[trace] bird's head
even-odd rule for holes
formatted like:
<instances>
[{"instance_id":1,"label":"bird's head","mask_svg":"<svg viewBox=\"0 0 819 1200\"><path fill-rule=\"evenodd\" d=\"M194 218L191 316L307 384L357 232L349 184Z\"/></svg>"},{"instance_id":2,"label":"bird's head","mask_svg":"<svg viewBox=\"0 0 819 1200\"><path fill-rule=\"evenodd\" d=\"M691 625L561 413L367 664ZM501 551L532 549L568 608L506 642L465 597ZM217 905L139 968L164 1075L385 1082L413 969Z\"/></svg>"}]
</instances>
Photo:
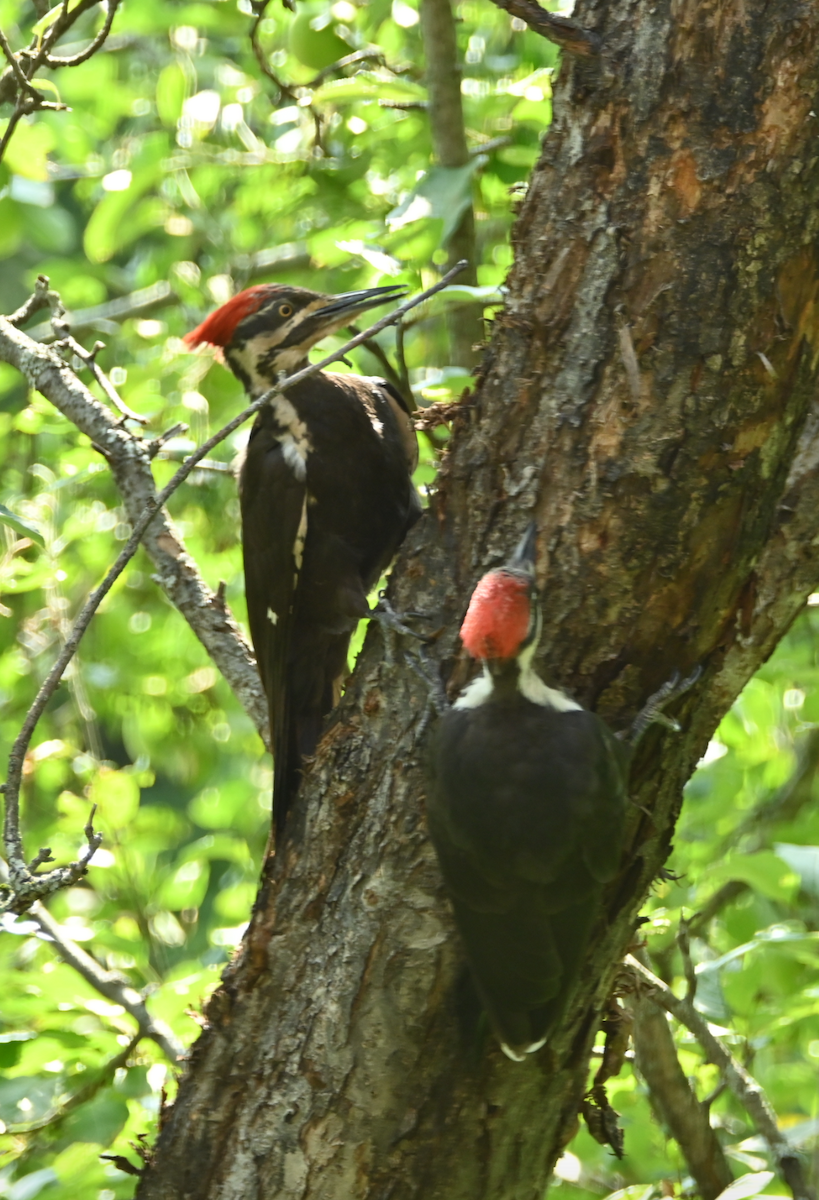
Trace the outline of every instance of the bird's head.
<instances>
[{"instance_id":1,"label":"bird's head","mask_svg":"<svg viewBox=\"0 0 819 1200\"><path fill-rule=\"evenodd\" d=\"M333 296L287 285L267 284L246 288L217 309L183 339L191 349L203 343L220 348L228 365L251 395L258 395L276 383L281 374L290 374L305 363L310 348L325 336L348 324L360 314L375 306L402 297L406 291L399 285L374 288Z\"/></svg>"},{"instance_id":2,"label":"bird's head","mask_svg":"<svg viewBox=\"0 0 819 1200\"><path fill-rule=\"evenodd\" d=\"M491 668L495 663L500 668L525 654L532 655L540 635L541 613L535 579L536 526L533 521L528 527L510 560L502 566L484 575L474 590L460 633L463 644L472 657L481 660Z\"/></svg>"}]
</instances>

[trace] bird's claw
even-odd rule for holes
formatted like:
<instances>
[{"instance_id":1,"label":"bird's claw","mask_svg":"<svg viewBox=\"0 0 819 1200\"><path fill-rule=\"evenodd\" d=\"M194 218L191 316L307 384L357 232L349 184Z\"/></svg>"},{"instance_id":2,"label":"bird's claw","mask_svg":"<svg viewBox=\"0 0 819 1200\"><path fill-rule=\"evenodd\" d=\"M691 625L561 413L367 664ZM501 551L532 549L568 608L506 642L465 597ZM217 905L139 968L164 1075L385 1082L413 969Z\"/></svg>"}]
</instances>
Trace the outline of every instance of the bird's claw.
<instances>
[{"instance_id":1,"label":"bird's claw","mask_svg":"<svg viewBox=\"0 0 819 1200\"><path fill-rule=\"evenodd\" d=\"M686 692L697 682L702 674L702 666L698 664L689 676L681 680L679 671L675 670L670 678L651 696L633 721L627 740L633 749L650 724L660 724L676 732L680 732L681 726L674 718L666 716L662 710L666 705Z\"/></svg>"},{"instance_id":2,"label":"bird's claw","mask_svg":"<svg viewBox=\"0 0 819 1200\"><path fill-rule=\"evenodd\" d=\"M370 617L379 622L382 626L402 635L411 637L423 642L427 640L426 635L418 633L406 624L407 619L422 618L423 614L412 611L399 614L394 611L383 590L379 594L377 605L370 609Z\"/></svg>"}]
</instances>

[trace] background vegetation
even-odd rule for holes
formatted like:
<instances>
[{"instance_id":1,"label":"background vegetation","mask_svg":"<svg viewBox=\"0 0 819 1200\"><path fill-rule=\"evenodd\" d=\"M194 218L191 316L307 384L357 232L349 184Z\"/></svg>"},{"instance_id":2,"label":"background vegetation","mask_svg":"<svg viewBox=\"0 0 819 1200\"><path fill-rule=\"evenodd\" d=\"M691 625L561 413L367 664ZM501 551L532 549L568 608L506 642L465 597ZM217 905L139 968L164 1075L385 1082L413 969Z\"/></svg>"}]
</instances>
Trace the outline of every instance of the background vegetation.
<instances>
[{"instance_id":1,"label":"background vegetation","mask_svg":"<svg viewBox=\"0 0 819 1200\"><path fill-rule=\"evenodd\" d=\"M82 65L53 72L47 95L71 107L23 119L9 141L0 170L0 312L17 308L45 272L74 314L74 332L88 346L103 339L99 361L153 436L183 421L190 431L169 441L154 473L162 485L183 453L234 414L242 399L233 377L209 358L186 353L180 336L241 286L274 279L336 292L391 281L417 289L435 281L450 236L468 205L474 206L478 290L452 289L410 321L404 341L409 380L419 404L453 398L467 382L465 368L451 365L444 311L476 299L491 309L508 268L515 193L524 186L549 123L554 47L482 0L457 6L469 164L452 170L432 163L418 11L414 0L300 0L296 13L234 0L182 3L142 0L119 8L106 47ZM28 850L48 844L59 862L75 856L92 801L105 839L83 884L54 897L49 907L68 935L149 996L149 1007L188 1044L197 1036L196 1012L243 933L269 825L271 770L256 733L184 621L152 582L148 559L137 557L105 602L38 730L27 765L24 812ZM707 910L692 928L700 1010L719 1028L766 1089L793 1144L812 1151L819 1131L819 811L813 801L819 746L819 610L809 609L724 722L689 789L670 866L678 878L657 884L643 931L655 970L679 991L683 986L675 936L681 917ZM8 918L0 946L0 1115L4 1128L0 1197L128 1197L135 1183L99 1154L127 1154L130 1141L152 1135L162 1087L173 1089L173 1070L147 1039L117 1066L135 1031L131 1019L63 963L32 920ZM0 728L8 747L73 615L129 535L119 497L95 448L9 367L0 364L0 501L15 517L0 518ZM648 1091L628 1062L607 1088L625 1129L625 1157L618 1162L584 1130L571 1143L553 1182L574 1199L625 1190L639 1200L691 1190L685 1159L650 1111ZM232 611L244 619L236 492L228 464L241 444L242 431L170 501L171 510L210 587L223 580ZM735 1198L778 1191L763 1145L728 1091L713 1099L712 1117L741 1184ZM0 26L14 51L28 43L42 14L33 2L0 0ZM718 1089L718 1076L688 1033L676 1031L680 1060L702 1099ZM95 7L82 15L58 53L77 53L100 26L104 15ZM418 484L433 484L436 453L424 437ZM362 349L352 365L368 374L384 366ZM392 332L381 350L396 359Z\"/></svg>"}]
</instances>

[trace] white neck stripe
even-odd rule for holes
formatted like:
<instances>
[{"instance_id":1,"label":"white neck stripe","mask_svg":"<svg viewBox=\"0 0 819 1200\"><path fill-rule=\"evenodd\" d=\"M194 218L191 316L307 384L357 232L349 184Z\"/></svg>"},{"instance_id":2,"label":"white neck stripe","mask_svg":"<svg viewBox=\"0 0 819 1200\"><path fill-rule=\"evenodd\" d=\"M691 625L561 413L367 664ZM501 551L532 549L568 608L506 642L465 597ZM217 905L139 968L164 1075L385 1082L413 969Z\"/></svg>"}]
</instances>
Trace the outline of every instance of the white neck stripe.
<instances>
[{"instance_id":1,"label":"white neck stripe","mask_svg":"<svg viewBox=\"0 0 819 1200\"><path fill-rule=\"evenodd\" d=\"M523 661L525 656L521 656L521 660L517 683L518 690L529 702L560 712L579 711L582 707L560 690L549 688L532 669L528 662ZM493 677L484 662L483 672L465 688L455 703L453 707L460 710L478 708L493 698L495 690Z\"/></svg>"}]
</instances>

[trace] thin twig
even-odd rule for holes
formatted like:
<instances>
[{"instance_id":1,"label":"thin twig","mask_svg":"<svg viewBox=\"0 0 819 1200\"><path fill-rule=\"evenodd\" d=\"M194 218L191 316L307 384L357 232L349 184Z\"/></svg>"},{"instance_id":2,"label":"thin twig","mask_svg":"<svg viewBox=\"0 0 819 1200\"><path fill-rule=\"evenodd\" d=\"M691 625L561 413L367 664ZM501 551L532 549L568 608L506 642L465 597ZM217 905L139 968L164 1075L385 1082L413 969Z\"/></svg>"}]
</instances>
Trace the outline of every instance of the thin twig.
<instances>
[{"instance_id":1,"label":"thin twig","mask_svg":"<svg viewBox=\"0 0 819 1200\"><path fill-rule=\"evenodd\" d=\"M39 50L34 59L36 69L46 61L52 49L64 34L74 25L81 15L96 6L99 0L79 0L70 8L68 0L64 0L62 11L53 23L48 27L41 41Z\"/></svg>"},{"instance_id":2,"label":"thin twig","mask_svg":"<svg viewBox=\"0 0 819 1200\"><path fill-rule=\"evenodd\" d=\"M106 19L100 31L88 46L82 51L72 56L66 57L53 57L47 54L43 64L51 68L74 67L85 62L97 52L106 40L110 32L115 14L122 0L106 0Z\"/></svg>"},{"instance_id":3,"label":"thin twig","mask_svg":"<svg viewBox=\"0 0 819 1200\"><path fill-rule=\"evenodd\" d=\"M283 82L272 70L259 40L259 29L267 7L267 0L256 9L256 15L250 31L250 40L254 55L261 71L275 86L279 92L279 99L287 98L294 104L299 104L299 95L293 88ZM322 151L322 119L321 114L311 103L305 106L313 119L315 130L315 146Z\"/></svg>"},{"instance_id":4,"label":"thin twig","mask_svg":"<svg viewBox=\"0 0 819 1200\"><path fill-rule=\"evenodd\" d=\"M145 441L125 429L56 352L36 342L0 317L0 358L18 368L32 388L38 390L101 451L112 472L125 505L128 521L133 525L157 491L150 465L150 441ZM269 741L269 716L267 702L252 653L232 615L223 605L217 605L215 595L207 586L166 511L156 516L142 542L157 572L153 577L186 621L228 683L266 745Z\"/></svg>"},{"instance_id":5,"label":"thin twig","mask_svg":"<svg viewBox=\"0 0 819 1200\"><path fill-rule=\"evenodd\" d=\"M8 145L21 118L25 115L22 109L18 106L11 115L9 122L0 143L0 161L2 161L3 156Z\"/></svg>"},{"instance_id":6,"label":"thin twig","mask_svg":"<svg viewBox=\"0 0 819 1200\"><path fill-rule=\"evenodd\" d=\"M106 576L84 605L54 665L39 690L11 750L5 791L6 807L4 833L12 894L0 907L21 912L34 902L77 880L84 872L90 855L66 866L38 876L33 876L25 862L19 825L19 793L25 758L34 729L46 705L56 689L96 610L136 551L148 526L171 495L210 451L281 392L312 376L402 317L408 311L445 287L468 264L459 262L437 284L405 302L396 309L319 362L308 366L285 379L258 398L191 454L168 483L152 500L134 525L131 536Z\"/></svg>"},{"instance_id":7,"label":"thin twig","mask_svg":"<svg viewBox=\"0 0 819 1200\"><path fill-rule=\"evenodd\" d=\"M36 313L43 309L51 306L52 300L48 278L43 275L38 275L35 285L35 290L24 304L7 318L10 324L18 327L24 324Z\"/></svg>"},{"instance_id":8,"label":"thin twig","mask_svg":"<svg viewBox=\"0 0 819 1200\"><path fill-rule=\"evenodd\" d=\"M723 1072L729 1088L746 1110L758 1132L768 1144L770 1151L793 1194L795 1200L817 1200L805 1180L801 1161L779 1129L775 1113L762 1087L734 1057L711 1031L709 1025L688 1000L679 999L670 988L632 955L626 955L624 965L641 986L648 987L653 998L693 1034L710 1060Z\"/></svg>"},{"instance_id":9,"label":"thin twig","mask_svg":"<svg viewBox=\"0 0 819 1200\"><path fill-rule=\"evenodd\" d=\"M40 97L21 67L18 59L11 49L10 45L1 28L0 31L0 48L9 63L21 89L27 91L38 100Z\"/></svg>"},{"instance_id":10,"label":"thin twig","mask_svg":"<svg viewBox=\"0 0 819 1200\"><path fill-rule=\"evenodd\" d=\"M94 958L69 938L42 903L37 902L30 908L30 914L52 941L60 957L75 970L98 992L113 1003L120 1005L134 1018L139 1028L138 1037L146 1037L154 1041L171 1062L175 1063L186 1054L185 1048L166 1024L150 1014L140 993L118 974L104 969Z\"/></svg>"},{"instance_id":11,"label":"thin twig","mask_svg":"<svg viewBox=\"0 0 819 1200\"><path fill-rule=\"evenodd\" d=\"M384 52L377 48L358 50L339 59L320 70L316 76L304 85L311 90L315 89L326 79L338 71L365 61L385 62ZM393 75L400 73L389 68Z\"/></svg>"},{"instance_id":12,"label":"thin twig","mask_svg":"<svg viewBox=\"0 0 819 1200\"><path fill-rule=\"evenodd\" d=\"M297 105L298 99L296 93L277 76L270 66L264 51L259 41L259 31L267 6L265 2L256 11L256 15L250 30L250 41L253 52L259 67L264 76L270 80L278 90L280 99L287 98Z\"/></svg>"},{"instance_id":13,"label":"thin twig","mask_svg":"<svg viewBox=\"0 0 819 1200\"><path fill-rule=\"evenodd\" d=\"M26 1134L57 1126L72 1112L92 1098L115 1074L118 1069L125 1066L142 1038L142 1033L138 1032L119 1053L110 1059L94 1073L93 1077L72 1093L60 1107L49 1111L40 1118L33 1121L5 1125L5 1133L10 1134Z\"/></svg>"},{"instance_id":14,"label":"thin twig","mask_svg":"<svg viewBox=\"0 0 819 1200\"><path fill-rule=\"evenodd\" d=\"M584 58L596 57L600 54L602 42L599 36L570 19L547 11L533 0L491 0L495 5L523 21L535 32L560 46L565 52Z\"/></svg>"},{"instance_id":15,"label":"thin twig","mask_svg":"<svg viewBox=\"0 0 819 1200\"><path fill-rule=\"evenodd\" d=\"M153 458L159 454L163 446L174 437L188 432L189 427L187 423L183 422L177 422L148 443L148 452L150 457Z\"/></svg>"},{"instance_id":16,"label":"thin twig","mask_svg":"<svg viewBox=\"0 0 819 1200\"><path fill-rule=\"evenodd\" d=\"M103 342L97 341L92 351L87 350L71 336L69 335L62 338L55 344L58 349L60 345L64 345L85 363L111 404L121 413L123 418L133 420L143 425L148 424L149 418L136 413L122 401L112 383L96 361L96 354L105 347Z\"/></svg>"}]
</instances>

